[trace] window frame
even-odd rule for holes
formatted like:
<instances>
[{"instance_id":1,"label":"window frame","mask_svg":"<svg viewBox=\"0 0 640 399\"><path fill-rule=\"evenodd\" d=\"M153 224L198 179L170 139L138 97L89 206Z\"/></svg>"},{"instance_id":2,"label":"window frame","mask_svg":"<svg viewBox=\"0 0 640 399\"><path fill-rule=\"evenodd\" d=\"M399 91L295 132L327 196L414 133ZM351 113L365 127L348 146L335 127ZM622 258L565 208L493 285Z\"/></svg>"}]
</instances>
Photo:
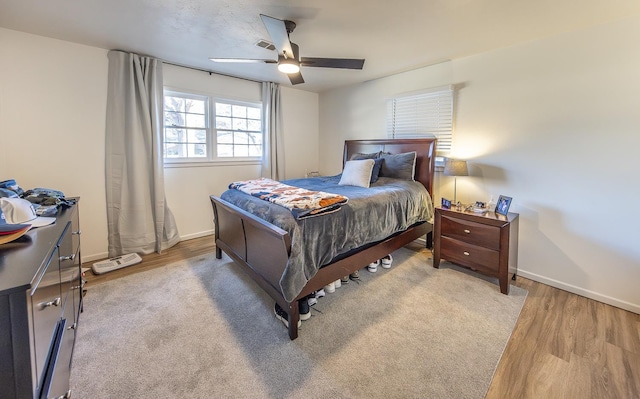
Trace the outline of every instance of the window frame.
<instances>
[{"instance_id":1,"label":"window frame","mask_svg":"<svg viewBox=\"0 0 640 399\"><path fill-rule=\"evenodd\" d=\"M165 164L184 163L194 163L209 162L211 161L210 152L211 143L210 124L210 98L206 95L196 93L173 90L165 88L163 94L163 129L162 141L163 161ZM205 101L205 112L204 116L205 120L205 128L206 138L205 145L207 149L208 156L203 158L191 157L183 157L169 158L164 156L164 149L167 125L165 125L166 113L167 111L165 107L166 101L165 102L167 96L189 99Z\"/></svg>"},{"instance_id":2,"label":"window frame","mask_svg":"<svg viewBox=\"0 0 640 399\"><path fill-rule=\"evenodd\" d=\"M218 97L214 97L211 106L211 111L212 121L211 125L212 133L212 144L213 150L212 154L219 162L234 161L245 161L249 162L254 161L259 161L261 162L264 151L265 138L264 117L264 109L261 103L257 103L240 100L236 100ZM217 103L221 103L228 104L232 106L234 105L254 108L258 108L260 112L260 117L262 140L261 146L262 150L260 156L234 157L219 157L217 153L217 137L218 129L215 122L216 114L215 109ZM245 118L246 120L250 120L249 118ZM226 129L219 129L222 130L228 130Z\"/></svg>"},{"instance_id":3,"label":"window frame","mask_svg":"<svg viewBox=\"0 0 640 399\"><path fill-rule=\"evenodd\" d=\"M224 165L253 165L262 163L262 156L246 157L217 157L217 130L215 127L215 111L216 103L221 103L249 107L258 108L260 112L261 129L262 139L262 154L264 153L265 137L264 114L264 108L261 102L255 101L236 99L208 94L196 91L169 87L165 86L163 91L162 132L162 154L164 167L190 167ZM164 101L166 96L171 96L201 100L206 99L205 123L207 156L202 158L190 157L168 158L164 156L165 124L165 110Z\"/></svg>"}]
</instances>

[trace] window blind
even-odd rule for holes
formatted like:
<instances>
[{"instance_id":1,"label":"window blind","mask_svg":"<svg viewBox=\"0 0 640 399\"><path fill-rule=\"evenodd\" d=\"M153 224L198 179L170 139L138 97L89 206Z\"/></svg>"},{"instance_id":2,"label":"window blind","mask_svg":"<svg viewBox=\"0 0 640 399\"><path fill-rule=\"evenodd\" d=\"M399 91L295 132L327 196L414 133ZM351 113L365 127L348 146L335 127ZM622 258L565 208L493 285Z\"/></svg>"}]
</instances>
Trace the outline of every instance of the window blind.
<instances>
[{"instance_id":1,"label":"window blind","mask_svg":"<svg viewBox=\"0 0 640 399\"><path fill-rule=\"evenodd\" d=\"M426 91L405 94L387 100L387 128L388 138L434 137L438 138L437 147L437 152L449 152L452 147L453 123L453 86L448 86L431 89Z\"/></svg>"}]
</instances>

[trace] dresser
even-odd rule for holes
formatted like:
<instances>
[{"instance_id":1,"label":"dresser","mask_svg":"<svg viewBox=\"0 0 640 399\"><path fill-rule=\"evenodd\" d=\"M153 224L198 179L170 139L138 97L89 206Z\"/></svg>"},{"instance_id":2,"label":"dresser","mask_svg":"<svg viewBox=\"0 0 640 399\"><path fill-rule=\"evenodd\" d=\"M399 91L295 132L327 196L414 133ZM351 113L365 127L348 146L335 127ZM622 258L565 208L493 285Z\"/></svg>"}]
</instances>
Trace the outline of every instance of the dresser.
<instances>
[{"instance_id":1,"label":"dresser","mask_svg":"<svg viewBox=\"0 0 640 399\"><path fill-rule=\"evenodd\" d=\"M0 246L0 398L63 398L71 396L69 381L72 356L78 319L82 308L82 288L79 217L77 204L59 211L54 224L33 229L17 240Z\"/></svg>"},{"instance_id":2,"label":"dresser","mask_svg":"<svg viewBox=\"0 0 640 399\"><path fill-rule=\"evenodd\" d=\"M509 275L512 274L514 278L517 270L518 234L519 215L515 213L509 213L505 216L490 212L480 214L472 212L451 210L436 208L434 222L434 251L433 266L438 268L442 259L458 265L470 268L486 275L498 278L501 292L505 294L509 294Z\"/></svg>"}]
</instances>

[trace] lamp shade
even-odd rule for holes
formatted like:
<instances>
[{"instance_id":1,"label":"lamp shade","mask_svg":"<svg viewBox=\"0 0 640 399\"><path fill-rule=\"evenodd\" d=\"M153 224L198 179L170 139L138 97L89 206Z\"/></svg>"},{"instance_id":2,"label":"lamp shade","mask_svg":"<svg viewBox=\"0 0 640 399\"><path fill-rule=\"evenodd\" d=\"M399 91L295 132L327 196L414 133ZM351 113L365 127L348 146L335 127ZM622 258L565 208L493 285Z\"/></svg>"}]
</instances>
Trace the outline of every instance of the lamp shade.
<instances>
[{"instance_id":1,"label":"lamp shade","mask_svg":"<svg viewBox=\"0 0 640 399\"><path fill-rule=\"evenodd\" d=\"M446 159L443 174L449 176L469 176L468 171L467 162L463 160Z\"/></svg>"}]
</instances>

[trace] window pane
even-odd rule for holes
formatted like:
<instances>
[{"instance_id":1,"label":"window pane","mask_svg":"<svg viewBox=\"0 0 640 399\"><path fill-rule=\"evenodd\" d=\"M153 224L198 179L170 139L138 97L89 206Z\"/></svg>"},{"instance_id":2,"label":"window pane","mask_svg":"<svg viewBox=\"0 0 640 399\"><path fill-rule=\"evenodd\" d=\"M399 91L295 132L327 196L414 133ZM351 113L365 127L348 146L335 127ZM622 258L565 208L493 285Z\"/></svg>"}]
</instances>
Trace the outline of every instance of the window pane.
<instances>
[{"instance_id":1,"label":"window pane","mask_svg":"<svg viewBox=\"0 0 640 399\"><path fill-rule=\"evenodd\" d=\"M220 143L233 143L233 133L229 131L218 131L217 136L217 142Z\"/></svg>"},{"instance_id":2,"label":"window pane","mask_svg":"<svg viewBox=\"0 0 640 399\"><path fill-rule=\"evenodd\" d=\"M261 131L261 121L257 120L248 120L247 123L247 130L252 131Z\"/></svg>"},{"instance_id":3,"label":"window pane","mask_svg":"<svg viewBox=\"0 0 640 399\"><path fill-rule=\"evenodd\" d=\"M231 118L223 117L216 117L216 128L219 129L232 129L232 120Z\"/></svg>"},{"instance_id":4,"label":"window pane","mask_svg":"<svg viewBox=\"0 0 640 399\"><path fill-rule=\"evenodd\" d=\"M206 131L202 130L189 129L188 132L188 140L186 140L190 143L206 143Z\"/></svg>"},{"instance_id":5,"label":"window pane","mask_svg":"<svg viewBox=\"0 0 640 399\"><path fill-rule=\"evenodd\" d=\"M165 142L180 142L184 141L184 130L180 129L172 128L166 128L165 131Z\"/></svg>"},{"instance_id":6,"label":"window pane","mask_svg":"<svg viewBox=\"0 0 640 399\"><path fill-rule=\"evenodd\" d=\"M262 137L263 139L262 133L249 133L247 134L249 142L249 143L254 144L261 145L262 143Z\"/></svg>"},{"instance_id":7,"label":"window pane","mask_svg":"<svg viewBox=\"0 0 640 399\"><path fill-rule=\"evenodd\" d=\"M165 96L164 107L166 111L183 112L184 112L185 109L184 104L184 99L179 97L167 96Z\"/></svg>"},{"instance_id":8,"label":"window pane","mask_svg":"<svg viewBox=\"0 0 640 399\"><path fill-rule=\"evenodd\" d=\"M247 130L247 123L246 119L238 119L234 118L233 121L233 129L236 130Z\"/></svg>"},{"instance_id":9,"label":"window pane","mask_svg":"<svg viewBox=\"0 0 640 399\"><path fill-rule=\"evenodd\" d=\"M233 157L233 146L231 145L218 145L217 148L217 153L218 157Z\"/></svg>"},{"instance_id":10,"label":"window pane","mask_svg":"<svg viewBox=\"0 0 640 399\"><path fill-rule=\"evenodd\" d=\"M231 105L227 104L220 103L216 103L216 115L225 116L231 116Z\"/></svg>"},{"instance_id":11,"label":"window pane","mask_svg":"<svg viewBox=\"0 0 640 399\"><path fill-rule=\"evenodd\" d=\"M249 142L247 133L241 132L234 132L234 143L237 144L248 144Z\"/></svg>"},{"instance_id":12,"label":"window pane","mask_svg":"<svg viewBox=\"0 0 640 399\"><path fill-rule=\"evenodd\" d=\"M249 145L249 156L256 157L262 156L262 146L258 145Z\"/></svg>"},{"instance_id":13,"label":"window pane","mask_svg":"<svg viewBox=\"0 0 640 399\"><path fill-rule=\"evenodd\" d=\"M173 112L165 112L165 126L184 126L184 120L183 116L184 114Z\"/></svg>"},{"instance_id":14,"label":"window pane","mask_svg":"<svg viewBox=\"0 0 640 399\"><path fill-rule=\"evenodd\" d=\"M207 101L191 99L187 99L186 102L185 107L185 111L187 112L199 114L205 114L206 102Z\"/></svg>"},{"instance_id":15,"label":"window pane","mask_svg":"<svg viewBox=\"0 0 640 399\"><path fill-rule=\"evenodd\" d=\"M260 120L261 118L261 110L258 108L248 107L247 110L247 117L251 119L256 119Z\"/></svg>"},{"instance_id":16,"label":"window pane","mask_svg":"<svg viewBox=\"0 0 640 399\"><path fill-rule=\"evenodd\" d=\"M248 147L249 146L243 145L237 145L235 146L234 147L234 156L241 157L245 157L249 156Z\"/></svg>"},{"instance_id":17,"label":"window pane","mask_svg":"<svg viewBox=\"0 0 640 399\"><path fill-rule=\"evenodd\" d=\"M165 144L165 157L170 158L178 158L185 157L186 151L186 144L181 144L177 143L173 144L172 143L169 143Z\"/></svg>"},{"instance_id":18,"label":"window pane","mask_svg":"<svg viewBox=\"0 0 640 399\"><path fill-rule=\"evenodd\" d=\"M191 114L186 114L186 126L193 127L199 127L203 128L206 127L205 119L205 115Z\"/></svg>"},{"instance_id":19,"label":"window pane","mask_svg":"<svg viewBox=\"0 0 640 399\"><path fill-rule=\"evenodd\" d=\"M190 157L194 157L199 158L206 157L206 145L202 144L188 144L188 152L189 150L188 156Z\"/></svg>"},{"instance_id":20,"label":"window pane","mask_svg":"<svg viewBox=\"0 0 640 399\"><path fill-rule=\"evenodd\" d=\"M234 105L232 107L232 115L233 117L242 118L246 118L247 114L247 107L244 106Z\"/></svg>"}]
</instances>

